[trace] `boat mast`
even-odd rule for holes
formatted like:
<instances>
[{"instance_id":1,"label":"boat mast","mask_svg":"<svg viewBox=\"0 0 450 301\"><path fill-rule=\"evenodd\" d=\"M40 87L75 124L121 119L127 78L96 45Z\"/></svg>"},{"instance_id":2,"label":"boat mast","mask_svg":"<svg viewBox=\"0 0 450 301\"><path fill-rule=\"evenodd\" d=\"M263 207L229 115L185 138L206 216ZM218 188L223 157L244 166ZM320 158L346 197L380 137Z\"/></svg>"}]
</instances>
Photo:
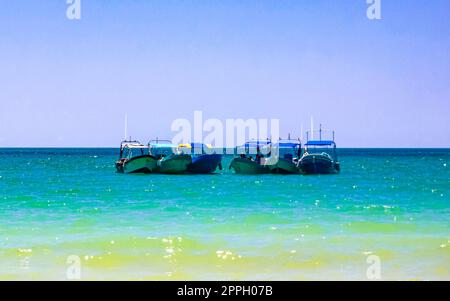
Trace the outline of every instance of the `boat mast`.
<instances>
[{"instance_id":1,"label":"boat mast","mask_svg":"<svg viewBox=\"0 0 450 301\"><path fill-rule=\"evenodd\" d=\"M311 116L311 138L309 139L314 140L314 127L313 116Z\"/></svg>"},{"instance_id":2,"label":"boat mast","mask_svg":"<svg viewBox=\"0 0 450 301\"><path fill-rule=\"evenodd\" d=\"M322 141L322 124L320 124L319 133L319 140Z\"/></svg>"},{"instance_id":3,"label":"boat mast","mask_svg":"<svg viewBox=\"0 0 450 301\"><path fill-rule=\"evenodd\" d=\"M303 141L303 124L301 124L301 131L300 136L300 140Z\"/></svg>"},{"instance_id":4,"label":"boat mast","mask_svg":"<svg viewBox=\"0 0 450 301\"><path fill-rule=\"evenodd\" d=\"M128 117L126 112L125 116L125 120L124 131L125 136L124 134L124 139L126 142L127 138L128 122Z\"/></svg>"}]
</instances>

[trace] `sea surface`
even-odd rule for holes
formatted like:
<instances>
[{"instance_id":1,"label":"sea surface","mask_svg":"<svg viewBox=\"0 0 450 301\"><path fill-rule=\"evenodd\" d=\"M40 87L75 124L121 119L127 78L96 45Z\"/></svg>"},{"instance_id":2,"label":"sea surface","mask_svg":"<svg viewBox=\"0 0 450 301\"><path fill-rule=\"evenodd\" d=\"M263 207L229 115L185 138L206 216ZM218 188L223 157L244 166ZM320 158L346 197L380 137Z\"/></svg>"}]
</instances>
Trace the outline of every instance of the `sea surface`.
<instances>
[{"instance_id":1,"label":"sea surface","mask_svg":"<svg viewBox=\"0 0 450 301\"><path fill-rule=\"evenodd\" d=\"M450 149L340 149L338 153L342 171L337 175L308 176L296 175L236 175L227 169L232 156L223 158L224 170L212 175L132 175L116 174L114 164L118 154L118 149L0 149L0 280L63 280L77 278L84 280L350 280L450 280Z\"/></svg>"}]
</instances>

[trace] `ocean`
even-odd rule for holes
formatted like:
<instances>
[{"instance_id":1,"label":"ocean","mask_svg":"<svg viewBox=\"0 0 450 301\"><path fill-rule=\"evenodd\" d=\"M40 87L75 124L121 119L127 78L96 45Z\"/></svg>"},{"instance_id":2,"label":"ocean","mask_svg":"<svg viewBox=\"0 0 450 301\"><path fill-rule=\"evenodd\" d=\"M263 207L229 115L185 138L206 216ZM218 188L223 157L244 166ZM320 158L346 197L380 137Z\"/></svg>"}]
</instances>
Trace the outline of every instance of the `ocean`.
<instances>
[{"instance_id":1,"label":"ocean","mask_svg":"<svg viewBox=\"0 0 450 301\"><path fill-rule=\"evenodd\" d=\"M224 170L212 175L129 175L116 173L114 163L118 155L118 149L5 149L0 149L0 280L69 280L75 259L78 278L84 280L372 280L450 280L450 149L338 149L341 173L336 175L235 175L228 168L232 155L223 158Z\"/></svg>"}]
</instances>

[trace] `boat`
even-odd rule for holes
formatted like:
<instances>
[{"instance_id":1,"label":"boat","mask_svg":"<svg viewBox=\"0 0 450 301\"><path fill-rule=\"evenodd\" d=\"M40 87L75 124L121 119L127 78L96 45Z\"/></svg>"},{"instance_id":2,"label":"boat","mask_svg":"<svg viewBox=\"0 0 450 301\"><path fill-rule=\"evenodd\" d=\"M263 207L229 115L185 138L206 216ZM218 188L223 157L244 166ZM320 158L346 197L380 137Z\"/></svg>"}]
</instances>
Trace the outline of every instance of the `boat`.
<instances>
[{"instance_id":1,"label":"boat","mask_svg":"<svg viewBox=\"0 0 450 301\"><path fill-rule=\"evenodd\" d=\"M266 159L265 165L267 165L271 173L280 174L299 174L298 161L300 159L302 150L300 140L294 140L288 139L286 140L280 140L276 143L272 145L271 157L267 161Z\"/></svg>"},{"instance_id":2,"label":"boat","mask_svg":"<svg viewBox=\"0 0 450 301\"><path fill-rule=\"evenodd\" d=\"M187 170L188 173L203 174L207 174L215 172L218 169L222 170L222 166L221 161L223 156L215 153L210 145L208 145L201 143L190 143L188 144L180 144L179 147L183 153L190 154L192 158L192 162L188 165Z\"/></svg>"},{"instance_id":3,"label":"boat","mask_svg":"<svg viewBox=\"0 0 450 301\"><path fill-rule=\"evenodd\" d=\"M138 141L129 141L125 140L121 142L119 159L115 164L117 172L122 173L150 173L154 172L157 168L157 159L153 156L146 153L148 150L148 146L143 145Z\"/></svg>"},{"instance_id":4,"label":"boat","mask_svg":"<svg viewBox=\"0 0 450 301\"><path fill-rule=\"evenodd\" d=\"M270 154L270 140L254 140L245 143L244 145L236 148L236 153L238 156L233 159L230 164L230 169L233 169L236 174L261 174L270 172L268 165L265 165L265 157L263 153ZM256 155L254 159L252 155Z\"/></svg>"},{"instance_id":5,"label":"boat","mask_svg":"<svg viewBox=\"0 0 450 301\"><path fill-rule=\"evenodd\" d=\"M160 140L156 139L149 142L149 154L153 155L157 160L157 172L167 174L182 174L186 172L188 167L192 162L192 157L188 154L183 154L177 146L173 144L170 140Z\"/></svg>"},{"instance_id":6,"label":"boat","mask_svg":"<svg viewBox=\"0 0 450 301\"><path fill-rule=\"evenodd\" d=\"M333 136L332 140L322 140L322 134L323 130L320 128L319 140L309 140L309 132L308 135L307 142L305 145L304 153L298 163L298 166L301 173L306 174L334 174L340 172L340 163L338 162L336 150L336 144L334 140L334 130L332 136ZM312 133L311 136L312 139Z\"/></svg>"}]
</instances>

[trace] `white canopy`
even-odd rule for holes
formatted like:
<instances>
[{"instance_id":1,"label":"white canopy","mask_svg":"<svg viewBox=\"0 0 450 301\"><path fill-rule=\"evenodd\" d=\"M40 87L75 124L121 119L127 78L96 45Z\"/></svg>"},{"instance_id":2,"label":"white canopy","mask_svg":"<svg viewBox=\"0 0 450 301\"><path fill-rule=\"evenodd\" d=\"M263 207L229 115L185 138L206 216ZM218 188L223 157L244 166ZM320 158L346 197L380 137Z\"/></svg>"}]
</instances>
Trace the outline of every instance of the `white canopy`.
<instances>
[{"instance_id":1,"label":"white canopy","mask_svg":"<svg viewBox=\"0 0 450 301\"><path fill-rule=\"evenodd\" d=\"M144 149L148 148L148 146L137 143L125 143L121 146L124 148L128 148L133 149L131 148L140 149Z\"/></svg>"}]
</instances>

